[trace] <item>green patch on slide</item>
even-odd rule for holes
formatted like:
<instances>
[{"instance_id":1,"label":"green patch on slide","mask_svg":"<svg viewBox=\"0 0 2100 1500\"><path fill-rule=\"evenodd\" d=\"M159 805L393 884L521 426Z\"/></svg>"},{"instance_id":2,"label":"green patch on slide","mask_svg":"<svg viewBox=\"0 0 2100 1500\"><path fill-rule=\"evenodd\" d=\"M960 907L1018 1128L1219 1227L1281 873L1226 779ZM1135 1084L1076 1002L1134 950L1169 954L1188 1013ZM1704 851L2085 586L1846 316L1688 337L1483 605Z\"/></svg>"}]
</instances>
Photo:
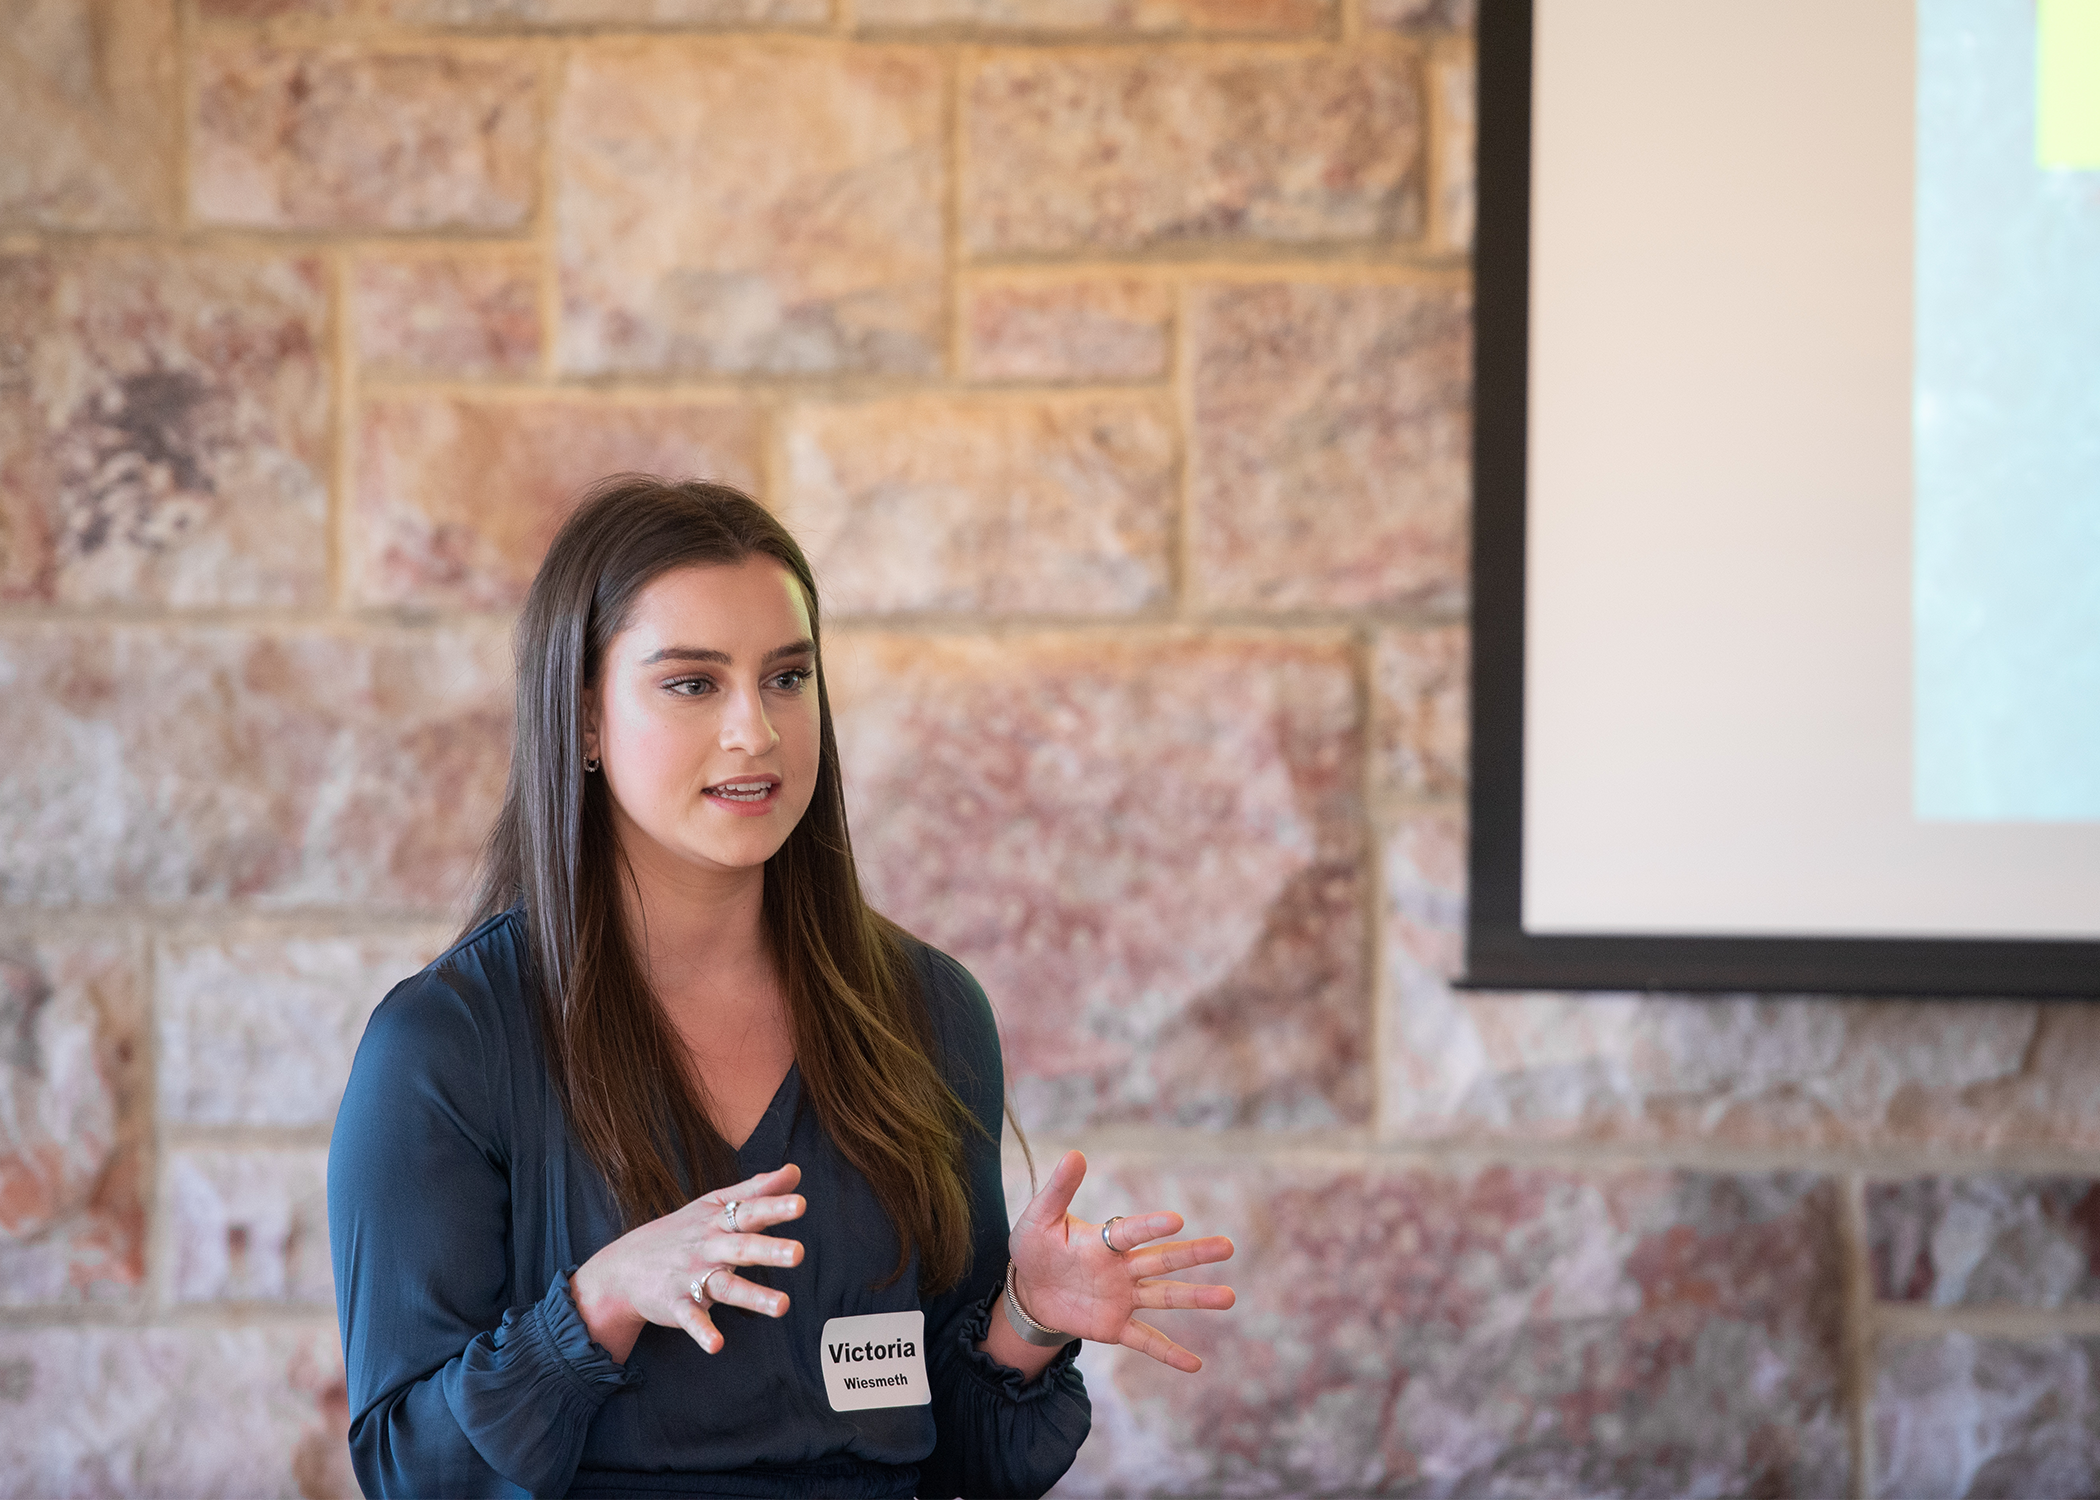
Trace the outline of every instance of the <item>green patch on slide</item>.
<instances>
[{"instance_id":1,"label":"green patch on slide","mask_svg":"<svg viewBox=\"0 0 2100 1500\"><path fill-rule=\"evenodd\" d=\"M2037 34L2036 140L2038 164L2045 169L2100 170L2100 0L2038 0L2036 16Z\"/></svg>"}]
</instances>

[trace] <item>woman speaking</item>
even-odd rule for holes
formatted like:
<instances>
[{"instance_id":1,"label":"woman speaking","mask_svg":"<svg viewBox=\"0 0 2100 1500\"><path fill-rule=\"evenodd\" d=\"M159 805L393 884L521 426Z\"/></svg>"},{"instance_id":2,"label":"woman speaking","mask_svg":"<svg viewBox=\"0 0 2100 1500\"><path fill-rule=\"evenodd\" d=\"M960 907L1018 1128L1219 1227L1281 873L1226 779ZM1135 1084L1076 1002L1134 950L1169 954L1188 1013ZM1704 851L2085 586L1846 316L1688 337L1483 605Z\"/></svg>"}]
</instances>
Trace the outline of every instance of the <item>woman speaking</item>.
<instances>
[{"instance_id":1,"label":"woman speaking","mask_svg":"<svg viewBox=\"0 0 2100 1500\"><path fill-rule=\"evenodd\" d=\"M1141 1309L1230 1307L1231 1291L1167 1278L1232 1254L1223 1237L1175 1242L1180 1216L1152 1211L1090 1224L1067 1213L1086 1163L1067 1153L1009 1233L1000 1183L1003 1065L987 999L966 970L869 909L853 862L822 668L817 592L802 551L762 506L731 489L627 477L599 486L564 524L535 579L516 630L517 717L507 792L488 846L479 912L456 945L380 1004L361 1043L330 1148L329 1223L359 1481L369 1495L1007 1496L1041 1494L1071 1465L1091 1415L1074 1359L1080 1338L1122 1344L1188 1372L1200 1361L1134 1315Z\"/></svg>"}]
</instances>

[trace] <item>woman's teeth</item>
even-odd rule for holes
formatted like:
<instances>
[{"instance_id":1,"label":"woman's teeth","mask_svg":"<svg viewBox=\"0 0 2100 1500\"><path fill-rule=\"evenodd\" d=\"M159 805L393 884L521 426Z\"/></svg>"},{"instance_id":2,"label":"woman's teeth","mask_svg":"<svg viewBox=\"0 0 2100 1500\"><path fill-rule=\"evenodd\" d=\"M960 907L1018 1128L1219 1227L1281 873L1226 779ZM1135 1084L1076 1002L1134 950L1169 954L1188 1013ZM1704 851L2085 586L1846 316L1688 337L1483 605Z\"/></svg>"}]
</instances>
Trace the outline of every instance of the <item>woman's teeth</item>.
<instances>
[{"instance_id":1,"label":"woman's teeth","mask_svg":"<svg viewBox=\"0 0 2100 1500\"><path fill-rule=\"evenodd\" d=\"M756 784L726 784L709 789L710 793L730 800L751 802L763 799L771 791L771 783L758 783Z\"/></svg>"}]
</instances>

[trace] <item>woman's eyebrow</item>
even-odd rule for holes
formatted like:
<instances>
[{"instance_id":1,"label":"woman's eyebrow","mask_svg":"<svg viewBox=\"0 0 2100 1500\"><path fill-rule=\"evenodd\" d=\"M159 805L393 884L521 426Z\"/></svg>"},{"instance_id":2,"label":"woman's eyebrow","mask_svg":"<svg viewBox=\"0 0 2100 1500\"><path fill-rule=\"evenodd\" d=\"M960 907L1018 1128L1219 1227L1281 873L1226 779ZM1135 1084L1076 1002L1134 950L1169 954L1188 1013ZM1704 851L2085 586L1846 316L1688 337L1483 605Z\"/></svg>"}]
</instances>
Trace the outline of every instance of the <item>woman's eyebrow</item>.
<instances>
[{"instance_id":1,"label":"woman's eyebrow","mask_svg":"<svg viewBox=\"0 0 2100 1500\"><path fill-rule=\"evenodd\" d=\"M732 660L730 654L711 648L680 646L669 646L657 650L640 659L643 665L651 665L670 660L698 661L731 666ZM814 641L807 638L773 649L764 655L762 665L791 657L814 654L815 648Z\"/></svg>"}]
</instances>

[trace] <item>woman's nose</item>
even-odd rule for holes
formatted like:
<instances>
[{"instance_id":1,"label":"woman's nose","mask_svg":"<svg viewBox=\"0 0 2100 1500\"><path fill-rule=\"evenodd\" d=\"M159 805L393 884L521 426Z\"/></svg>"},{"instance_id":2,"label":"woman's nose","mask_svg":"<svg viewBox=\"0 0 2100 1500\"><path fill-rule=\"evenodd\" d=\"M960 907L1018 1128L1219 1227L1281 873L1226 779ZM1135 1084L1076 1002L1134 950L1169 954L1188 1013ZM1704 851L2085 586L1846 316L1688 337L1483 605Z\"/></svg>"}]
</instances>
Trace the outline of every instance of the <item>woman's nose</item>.
<instances>
[{"instance_id":1,"label":"woman's nose","mask_svg":"<svg viewBox=\"0 0 2100 1500\"><path fill-rule=\"evenodd\" d=\"M722 723L720 742L722 748L755 755L765 754L778 742L778 736L765 712L761 693L755 688L733 693Z\"/></svg>"}]
</instances>

